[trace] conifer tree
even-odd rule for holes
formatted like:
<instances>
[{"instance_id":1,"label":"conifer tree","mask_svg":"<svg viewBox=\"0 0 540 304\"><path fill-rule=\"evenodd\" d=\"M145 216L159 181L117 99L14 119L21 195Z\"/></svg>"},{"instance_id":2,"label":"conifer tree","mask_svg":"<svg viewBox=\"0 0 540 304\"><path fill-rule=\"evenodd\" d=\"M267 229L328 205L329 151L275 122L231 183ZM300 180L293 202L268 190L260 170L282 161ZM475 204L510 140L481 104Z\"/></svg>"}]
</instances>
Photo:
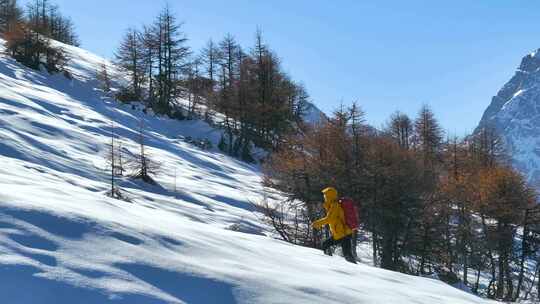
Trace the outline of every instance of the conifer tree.
<instances>
[{"instance_id":1,"label":"conifer tree","mask_svg":"<svg viewBox=\"0 0 540 304\"><path fill-rule=\"evenodd\" d=\"M182 30L182 24L177 22L176 18L168 6L166 6L157 19L154 27L157 35L157 66L158 73L156 78L157 92L157 97L156 112L171 115L171 104L179 94L178 81L181 76L185 75L189 57L191 52L187 44L187 40L186 36Z\"/></svg>"},{"instance_id":2,"label":"conifer tree","mask_svg":"<svg viewBox=\"0 0 540 304\"><path fill-rule=\"evenodd\" d=\"M142 41L140 32L134 29L128 29L125 34L123 39L115 55L118 65L127 71L130 76L130 84L125 98L135 100L140 100L142 96L142 87L144 79L144 70Z\"/></svg>"},{"instance_id":3,"label":"conifer tree","mask_svg":"<svg viewBox=\"0 0 540 304\"><path fill-rule=\"evenodd\" d=\"M108 71L107 65L105 63L101 63L100 69L97 73L97 80L99 81L101 89L106 93L110 93L112 84L111 82L111 78Z\"/></svg>"},{"instance_id":4,"label":"conifer tree","mask_svg":"<svg viewBox=\"0 0 540 304\"><path fill-rule=\"evenodd\" d=\"M391 137L395 139L399 146L407 150L411 147L411 140L413 136L413 126L412 122L409 117L405 114L398 111L392 114L388 128L388 133L389 131Z\"/></svg>"},{"instance_id":5,"label":"conifer tree","mask_svg":"<svg viewBox=\"0 0 540 304\"><path fill-rule=\"evenodd\" d=\"M0 31L3 32L12 30L14 25L23 21L23 11L19 6L17 0L0 0Z\"/></svg>"},{"instance_id":6,"label":"conifer tree","mask_svg":"<svg viewBox=\"0 0 540 304\"><path fill-rule=\"evenodd\" d=\"M28 24L34 32L64 43L72 45L79 46L80 43L76 34L74 25L71 19L62 15L58 5L53 4L48 0L33 0L27 4L26 17Z\"/></svg>"},{"instance_id":7,"label":"conifer tree","mask_svg":"<svg viewBox=\"0 0 540 304\"><path fill-rule=\"evenodd\" d=\"M220 59L222 56L218 47L214 41L211 38L207 43L205 47L202 49L200 58L205 70L205 75L209 80L211 84L211 90L212 92L217 81L218 70L219 70Z\"/></svg>"},{"instance_id":8,"label":"conifer tree","mask_svg":"<svg viewBox=\"0 0 540 304\"><path fill-rule=\"evenodd\" d=\"M158 52L158 46L159 40L157 36L160 33L156 30L154 25L149 26L145 25L143 28L143 31L141 35L142 59L143 70L144 72L143 76L144 80L143 82L147 84L148 91L145 99L150 105L154 104L156 96L155 89L155 74Z\"/></svg>"},{"instance_id":9,"label":"conifer tree","mask_svg":"<svg viewBox=\"0 0 540 304\"><path fill-rule=\"evenodd\" d=\"M158 174L161 166L159 162L153 160L147 150L146 143L146 138L144 120L141 118L139 121L139 126L137 140L139 146L139 150L137 154L133 156L132 160L129 162L133 172L131 176L137 179L140 179L147 183L154 184L156 183L152 177Z\"/></svg>"},{"instance_id":10,"label":"conifer tree","mask_svg":"<svg viewBox=\"0 0 540 304\"><path fill-rule=\"evenodd\" d=\"M443 132L430 107L426 105L423 105L414 123L414 133L415 147L423 156L425 165L427 169L432 169L438 159L442 142Z\"/></svg>"},{"instance_id":11,"label":"conifer tree","mask_svg":"<svg viewBox=\"0 0 540 304\"><path fill-rule=\"evenodd\" d=\"M116 177L118 174L118 168L122 166L121 156L119 160L119 152L118 140L117 136L115 132L115 126L114 121L111 121L110 128L110 142L107 146L107 152L106 157L107 165L109 170L110 182L110 188L107 192L107 196L117 199L124 199L121 190L116 181Z\"/></svg>"}]
</instances>

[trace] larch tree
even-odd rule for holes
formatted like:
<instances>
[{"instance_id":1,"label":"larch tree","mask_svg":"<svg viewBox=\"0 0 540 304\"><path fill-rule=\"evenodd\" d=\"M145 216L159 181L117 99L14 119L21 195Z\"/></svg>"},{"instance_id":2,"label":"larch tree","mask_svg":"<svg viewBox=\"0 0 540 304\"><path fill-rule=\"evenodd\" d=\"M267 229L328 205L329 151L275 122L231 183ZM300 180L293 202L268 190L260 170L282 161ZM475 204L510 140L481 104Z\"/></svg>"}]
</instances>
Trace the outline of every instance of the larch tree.
<instances>
[{"instance_id":1,"label":"larch tree","mask_svg":"<svg viewBox=\"0 0 540 304\"><path fill-rule=\"evenodd\" d=\"M141 100L142 96L142 86L144 83L144 62L143 64L144 57L142 44L141 33L137 30L132 28L127 30L115 55L117 64L126 71L127 71L130 77L130 81L129 88L122 94L124 99L131 100Z\"/></svg>"},{"instance_id":2,"label":"larch tree","mask_svg":"<svg viewBox=\"0 0 540 304\"><path fill-rule=\"evenodd\" d=\"M221 59L219 88L220 92L216 100L216 109L225 115L224 126L226 135L227 135L226 145L227 152L232 155L233 153L233 149L234 133L236 128L234 118L236 114L235 110L236 92L234 84L239 71L238 54L240 47L232 35L228 34L226 36L219 44Z\"/></svg>"},{"instance_id":3,"label":"larch tree","mask_svg":"<svg viewBox=\"0 0 540 304\"><path fill-rule=\"evenodd\" d=\"M19 6L17 0L0 0L0 31L3 32L12 30L13 26L18 23L22 22L23 18L23 10Z\"/></svg>"},{"instance_id":4,"label":"larch tree","mask_svg":"<svg viewBox=\"0 0 540 304\"><path fill-rule=\"evenodd\" d=\"M495 253L497 261L493 266L496 270L496 276L492 278L490 285L491 290L490 295L494 298L506 300L511 300L514 296L514 272L511 265L515 264L513 251L517 226L521 221L527 208L536 202L536 198L534 192L530 189L525 180L521 175L506 167L500 166L492 168L484 169L479 174L479 189L480 199L478 207L486 217L493 221L486 222L487 228L488 241L492 242L492 249Z\"/></svg>"},{"instance_id":5,"label":"larch tree","mask_svg":"<svg viewBox=\"0 0 540 304\"><path fill-rule=\"evenodd\" d=\"M112 83L111 74L110 76L106 63L101 63L100 68L97 72L96 77L98 81L103 92L108 93L111 91Z\"/></svg>"},{"instance_id":6,"label":"larch tree","mask_svg":"<svg viewBox=\"0 0 540 304\"><path fill-rule=\"evenodd\" d=\"M132 175L133 178L140 179L147 183L152 184L156 183L152 177L158 174L161 166L160 163L152 159L151 156L147 150L146 141L146 134L144 121L142 118L139 120L139 124L137 140L139 147L138 153L133 156L130 162L130 166L133 172Z\"/></svg>"},{"instance_id":7,"label":"larch tree","mask_svg":"<svg viewBox=\"0 0 540 304\"><path fill-rule=\"evenodd\" d=\"M203 77L206 77L206 84L204 87L202 95L205 99L206 103L205 118L206 121L211 122L212 118L211 117L213 110L217 104L216 86L218 83L220 67L220 61L222 57L218 46L211 38L200 52L199 58L201 62L203 71Z\"/></svg>"},{"instance_id":8,"label":"larch tree","mask_svg":"<svg viewBox=\"0 0 540 304\"><path fill-rule=\"evenodd\" d=\"M106 192L107 196L117 199L124 199L122 192L119 186L116 181L116 178L119 174L119 168L122 168L122 159L120 154L118 154L122 152L119 149L119 140L117 135L115 132L115 125L114 121L111 121L110 126L110 141L107 145L107 152L105 158L107 163L107 167L109 172L110 184L110 189Z\"/></svg>"},{"instance_id":9,"label":"larch tree","mask_svg":"<svg viewBox=\"0 0 540 304\"><path fill-rule=\"evenodd\" d=\"M419 112L414 124L414 133L415 147L423 156L426 169L432 169L439 158L443 136L443 132L431 108L427 105L423 105Z\"/></svg>"},{"instance_id":10,"label":"larch tree","mask_svg":"<svg viewBox=\"0 0 540 304\"><path fill-rule=\"evenodd\" d=\"M70 18L63 16L60 12L59 6L51 3L49 0L33 0L27 4L26 13L26 18L28 23L36 34L44 35L58 41L68 44L77 46L81 45L76 33L74 24Z\"/></svg>"},{"instance_id":11,"label":"larch tree","mask_svg":"<svg viewBox=\"0 0 540 304\"><path fill-rule=\"evenodd\" d=\"M144 82L147 86L147 92L145 100L152 106L155 102L156 95L155 88L155 76L156 66L159 49L158 50L159 37L156 36L160 33L156 29L154 25L145 25L142 32L141 37L142 57L143 73Z\"/></svg>"},{"instance_id":12,"label":"larch tree","mask_svg":"<svg viewBox=\"0 0 540 304\"><path fill-rule=\"evenodd\" d=\"M166 6L157 19L154 27L157 32L157 61L158 65L157 84L157 105L156 109L158 113L171 115L171 105L175 100L179 93L178 80L185 74L188 63L188 59L191 53L189 46L187 46L187 38L185 34L182 30L182 24L177 22L177 20L168 6Z\"/></svg>"},{"instance_id":13,"label":"larch tree","mask_svg":"<svg viewBox=\"0 0 540 304\"><path fill-rule=\"evenodd\" d=\"M391 137L395 139L399 146L407 150L411 147L411 143L413 135L413 124L410 118L405 114L398 111L391 115L389 124L387 128L389 133Z\"/></svg>"},{"instance_id":14,"label":"larch tree","mask_svg":"<svg viewBox=\"0 0 540 304\"><path fill-rule=\"evenodd\" d=\"M210 39L205 46L201 51L201 56L200 54L201 62L204 67L206 77L208 78L212 85L211 90L212 92L217 81L217 77L219 69L220 59L222 56L219 49L218 45L211 39Z\"/></svg>"}]
</instances>

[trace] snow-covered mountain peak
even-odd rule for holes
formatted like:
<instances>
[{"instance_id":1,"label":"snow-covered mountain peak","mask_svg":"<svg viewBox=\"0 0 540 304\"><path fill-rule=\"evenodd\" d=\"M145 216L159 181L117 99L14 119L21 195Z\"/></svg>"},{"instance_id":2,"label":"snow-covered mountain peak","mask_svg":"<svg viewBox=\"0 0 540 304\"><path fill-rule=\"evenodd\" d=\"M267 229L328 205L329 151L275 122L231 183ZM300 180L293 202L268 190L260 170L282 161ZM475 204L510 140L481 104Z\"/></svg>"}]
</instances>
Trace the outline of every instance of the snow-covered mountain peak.
<instances>
[{"instance_id":1,"label":"snow-covered mountain peak","mask_svg":"<svg viewBox=\"0 0 540 304\"><path fill-rule=\"evenodd\" d=\"M493 98L491 103L484 113L478 128L487 127L494 127L505 141L506 147L516 167L525 174L531 184L540 187L540 51L535 51L525 56L514 75Z\"/></svg>"},{"instance_id":2,"label":"snow-covered mountain peak","mask_svg":"<svg viewBox=\"0 0 540 304\"><path fill-rule=\"evenodd\" d=\"M518 70L524 72L529 73L537 71L540 67L540 49L539 49L527 55L523 58L519 67Z\"/></svg>"}]
</instances>

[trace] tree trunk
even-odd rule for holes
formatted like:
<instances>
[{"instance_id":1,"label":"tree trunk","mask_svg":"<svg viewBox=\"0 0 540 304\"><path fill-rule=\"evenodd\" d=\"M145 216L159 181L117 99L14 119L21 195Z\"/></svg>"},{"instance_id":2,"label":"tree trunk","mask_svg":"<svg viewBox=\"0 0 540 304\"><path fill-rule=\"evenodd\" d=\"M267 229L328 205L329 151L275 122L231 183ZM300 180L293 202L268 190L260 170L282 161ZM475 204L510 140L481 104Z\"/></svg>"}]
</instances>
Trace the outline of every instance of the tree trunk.
<instances>
[{"instance_id":1,"label":"tree trunk","mask_svg":"<svg viewBox=\"0 0 540 304\"><path fill-rule=\"evenodd\" d=\"M476 295L478 292L479 284L481 272L481 267L479 266L477 270L475 285L474 286L473 291Z\"/></svg>"},{"instance_id":2,"label":"tree trunk","mask_svg":"<svg viewBox=\"0 0 540 304\"><path fill-rule=\"evenodd\" d=\"M520 268L518 278L518 282L516 290L516 293L512 300L516 301L519 298L522 285L524 276L524 270L525 260L528 253L527 251L528 249L527 237L528 235L528 227L527 223L528 219L528 209L525 213L525 215L523 225L523 233L521 247Z\"/></svg>"},{"instance_id":3,"label":"tree trunk","mask_svg":"<svg viewBox=\"0 0 540 304\"><path fill-rule=\"evenodd\" d=\"M464 254L463 259L463 281L466 286L468 286L468 263L467 254Z\"/></svg>"},{"instance_id":4,"label":"tree trunk","mask_svg":"<svg viewBox=\"0 0 540 304\"><path fill-rule=\"evenodd\" d=\"M498 262L498 273L497 288L496 297L500 299L504 296L504 291L505 263L504 250L503 246L502 225L500 221L499 221L497 225L498 239L499 237L498 244L499 255Z\"/></svg>"},{"instance_id":5,"label":"tree trunk","mask_svg":"<svg viewBox=\"0 0 540 304\"><path fill-rule=\"evenodd\" d=\"M377 266L378 245L378 236L377 232L372 230L372 241L373 245L372 250L372 257L374 266ZM540 285L539 286L540 288Z\"/></svg>"},{"instance_id":6,"label":"tree trunk","mask_svg":"<svg viewBox=\"0 0 540 304\"><path fill-rule=\"evenodd\" d=\"M358 258L357 253L358 235L358 231L356 230L354 230L352 235L351 242L352 254L355 260L356 259Z\"/></svg>"},{"instance_id":7,"label":"tree trunk","mask_svg":"<svg viewBox=\"0 0 540 304\"><path fill-rule=\"evenodd\" d=\"M487 291L489 299L490 297L491 299L494 295L492 292L493 285L496 279L496 267L495 262L492 251L488 243L488 257L490 261L491 273L491 277L490 282L488 286L488 291ZM487 225L485 221L485 216L481 214L481 220L484 232L484 236L486 240L486 242L489 242Z\"/></svg>"},{"instance_id":8,"label":"tree trunk","mask_svg":"<svg viewBox=\"0 0 540 304\"><path fill-rule=\"evenodd\" d=\"M382 247L381 264L381 268L387 269L390 270L395 270L395 266L393 260L393 250L394 248L392 238L388 232L385 232L382 237Z\"/></svg>"}]
</instances>

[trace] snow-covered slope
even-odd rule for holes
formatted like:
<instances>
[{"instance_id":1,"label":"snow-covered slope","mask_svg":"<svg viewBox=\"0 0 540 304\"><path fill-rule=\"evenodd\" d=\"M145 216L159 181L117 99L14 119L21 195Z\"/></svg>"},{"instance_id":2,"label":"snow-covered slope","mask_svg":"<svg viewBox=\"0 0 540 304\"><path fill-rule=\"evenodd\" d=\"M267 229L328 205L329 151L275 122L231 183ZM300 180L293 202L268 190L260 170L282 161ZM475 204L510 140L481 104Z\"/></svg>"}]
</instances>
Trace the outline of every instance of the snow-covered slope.
<instances>
[{"instance_id":1,"label":"snow-covered slope","mask_svg":"<svg viewBox=\"0 0 540 304\"><path fill-rule=\"evenodd\" d=\"M271 231L260 219L251 203L264 199L279 199L279 194L261 188L259 169L212 151L202 151L181 140L179 136L203 137L216 141L220 133L201 122L182 122L146 115L128 105L120 105L103 97L96 87L95 72L104 60L78 48L64 46L72 59L70 68L75 80L26 69L4 55L0 57L0 210L0 297L4 303L234 303L485 303L483 300L434 280L395 273L364 265L352 265L337 257L325 257L320 251L291 245L270 237ZM135 140L139 118L145 121L150 153L163 162L164 172L156 178L161 186L150 186L126 179L121 183L132 202L109 199L104 194L108 186L104 158L111 120L116 121L116 131L123 139L125 148L136 152ZM177 184L174 192L175 170Z\"/></svg>"},{"instance_id":2,"label":"snow-covered slope","mask_svg":"<svg viewBox=\"0 0 540 304\"><path fill-rule=\"evenodd\" d=\"M515 74L493 98L491 103L484 113L478 127L493 126L503 138L507 149L512 158L514 164L528 179L530 183L540 189L540 52L536 51L524 57Z\"/></svg>"}]
</instances>

